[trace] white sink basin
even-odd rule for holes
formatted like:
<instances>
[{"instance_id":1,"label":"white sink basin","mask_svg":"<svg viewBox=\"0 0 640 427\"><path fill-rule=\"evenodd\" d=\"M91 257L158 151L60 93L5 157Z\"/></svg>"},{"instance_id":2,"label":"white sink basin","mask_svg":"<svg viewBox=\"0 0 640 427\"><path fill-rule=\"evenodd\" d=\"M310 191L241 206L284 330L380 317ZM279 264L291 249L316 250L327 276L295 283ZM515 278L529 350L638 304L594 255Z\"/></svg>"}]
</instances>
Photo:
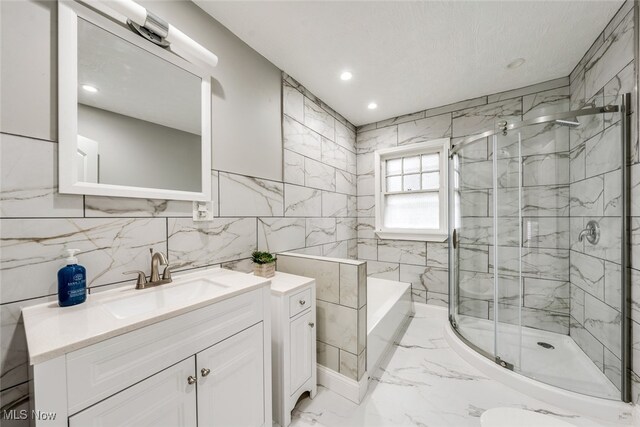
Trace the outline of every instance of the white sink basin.
<instances>
[{"instance_id":1,"label":"white sink basin","mask_svg":"<svg viewBox=\"0 0 640 427\"><path fill-rule=\"evenodd\" d=\"M156 311L163 311L170 308L183 305L191 301L195 301L211 297L227 291L231 286L206 278L198 278L189 280L182 281L161 285L143 290L125 297L103 302L101 305L110 313L118 319L124 319L135 316Z\"/></svg>"}]
</instances>

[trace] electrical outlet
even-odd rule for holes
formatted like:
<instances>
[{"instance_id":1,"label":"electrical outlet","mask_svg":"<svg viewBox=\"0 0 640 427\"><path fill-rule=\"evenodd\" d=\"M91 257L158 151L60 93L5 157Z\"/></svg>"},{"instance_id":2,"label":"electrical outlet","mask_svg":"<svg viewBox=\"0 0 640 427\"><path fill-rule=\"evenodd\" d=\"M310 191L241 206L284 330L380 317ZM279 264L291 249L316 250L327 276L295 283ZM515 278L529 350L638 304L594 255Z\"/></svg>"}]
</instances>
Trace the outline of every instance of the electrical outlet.
<instances>
[{"instance_id":1,"label":"electrical outlet","mask_svg":"<svg viewBox=\"0 0 640 427\"><path fill-rule=\"evenodd\" d=\"M193 201L193 221L212 221L214 217L213 210L213 202L211 201L201 202L203 201Z\"/></svg>"}]
</instances>

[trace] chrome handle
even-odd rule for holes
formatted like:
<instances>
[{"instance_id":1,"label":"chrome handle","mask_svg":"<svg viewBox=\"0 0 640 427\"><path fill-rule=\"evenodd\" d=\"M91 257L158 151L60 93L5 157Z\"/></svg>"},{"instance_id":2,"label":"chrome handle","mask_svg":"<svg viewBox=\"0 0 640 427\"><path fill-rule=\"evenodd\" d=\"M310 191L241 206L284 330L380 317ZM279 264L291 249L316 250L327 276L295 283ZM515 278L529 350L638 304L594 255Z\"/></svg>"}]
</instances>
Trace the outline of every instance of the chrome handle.
<instances>
[{"instance_id":1,"label":"chrome handle","mask_svg":"<svg viewBox=\"0 0 640 427\"><path fill-rule=\"evenodd\" d=\"M299 304L301 305L305 305L306 303L306 301L301 299L300 301L299 299Z\"/></svg>"},{"instance_id":2,"label":"chrome handle","mask_svg":"<svg viewBox=\"0 0 640 427\"><path fill-rule=\"evenodd\" d=\"M191 385L197 382L197 379L193 376L188 376L187 380L189 385Z\"/></svg>"},{"instance_id":3,"label":"chrome handle","mask_svg":"<svg viewBox=\"0 0 640 427\"><path fill-rule=\"evenodd\" d=\"M309 322L309 326L312 328L314 328L315 324L314 322Z\"/></svg>"},{"instance_id":4,"label":"chrome handle","mask_svg":"<svg viewBox=\"0 0 640 427\"><path fill-rule=\"evenodd\" d=\"M585 238L590 243L594 245L599 242L600 234L600 228L598 223L594 220L590 220L587 224L585 229L580 232L578 237L578 241L582 243Z\"/></svg>"},{"instance_id":5,"label":"chrome handle","mask_svg":"<svg viewBox=\"0 0 640 427\"><path fill-rule=\"evenodd\" d=\"M204 377L208 376L210 373L210 369L204 368L202 368L201 371L201 375Z\"/></svg>"}]
</instances>

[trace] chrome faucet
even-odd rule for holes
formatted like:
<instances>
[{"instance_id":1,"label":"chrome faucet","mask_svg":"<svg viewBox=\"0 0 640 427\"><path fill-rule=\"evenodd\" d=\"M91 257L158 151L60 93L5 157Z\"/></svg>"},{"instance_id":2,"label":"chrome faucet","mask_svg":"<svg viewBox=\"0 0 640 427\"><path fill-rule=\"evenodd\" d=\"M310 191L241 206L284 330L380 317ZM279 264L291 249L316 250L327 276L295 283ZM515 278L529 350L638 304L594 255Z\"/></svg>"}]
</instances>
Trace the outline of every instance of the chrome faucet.
<instances>
[{"instance_id":1,"label":"chrome faucet","mask_svg":"<svg viewBox=\"0 0 640 427\"><path fill-rule=\"evenodd\" d=\"M590 220L587 224L585 229L580 232L578 237L578 241L582 243L585 238L590 243L594 245L598 243L600 235L600 231L599 224L594 220Z\"/></svg>"},{"instance_id":2,"label":"chrome faucet","mask_svg":"<svg viewBox=\"0 0 640 427\"><path fill-rule=\"evenodd\" d=\"M172 282L170 266L164 254L160 252L156 252L154 253L152 248L150 248L151 260L151 274L150 281L147 281L146 274L142 271L130 271L122 273L124 274L137 274L138 276L136 283L136 289L143 289ZM162 276L160 278L159 270L160 264L165 266Z\"/></svg>"}]
</instances>

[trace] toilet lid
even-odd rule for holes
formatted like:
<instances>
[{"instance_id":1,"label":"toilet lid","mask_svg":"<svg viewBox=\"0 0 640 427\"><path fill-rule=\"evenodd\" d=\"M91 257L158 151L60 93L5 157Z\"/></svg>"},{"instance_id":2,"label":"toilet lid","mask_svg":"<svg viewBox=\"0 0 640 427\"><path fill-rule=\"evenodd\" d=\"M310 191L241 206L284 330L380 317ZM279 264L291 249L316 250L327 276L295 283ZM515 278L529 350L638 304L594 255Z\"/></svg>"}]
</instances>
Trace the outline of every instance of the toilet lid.
<instances>
[{"instance_id":1,"label":"toilet lid","mask_svg":"<svg viewBox=\"0 0 640 427\"><path fill-rule=\"evenodd\" d=\"M551 416L523 409L503 407L489 409L480 416L480 422L482 427L512 427L516 426L521 427L575 427L575 425Z\"/></svg>"}]
</instances>

